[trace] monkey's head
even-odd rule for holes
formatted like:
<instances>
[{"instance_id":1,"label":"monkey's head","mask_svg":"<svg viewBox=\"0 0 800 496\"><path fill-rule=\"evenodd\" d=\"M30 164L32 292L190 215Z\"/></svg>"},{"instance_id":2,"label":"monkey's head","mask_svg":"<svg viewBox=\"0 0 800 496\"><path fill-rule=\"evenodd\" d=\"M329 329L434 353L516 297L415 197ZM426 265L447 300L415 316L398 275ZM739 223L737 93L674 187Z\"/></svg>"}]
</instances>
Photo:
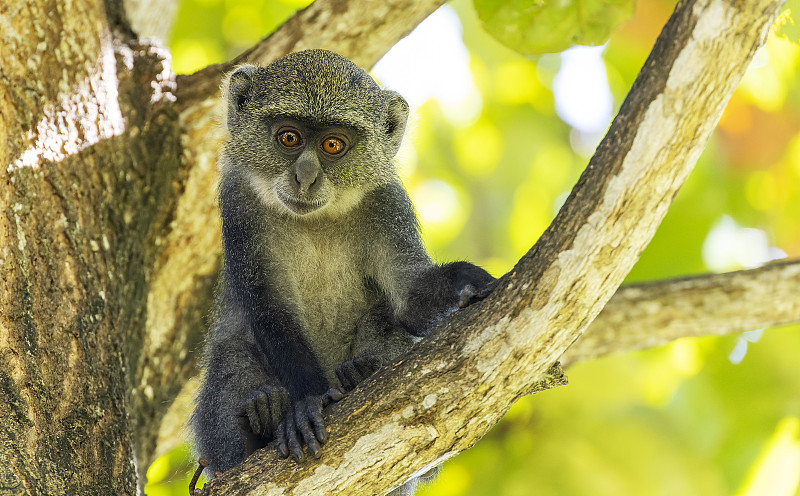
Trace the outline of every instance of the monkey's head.
<instances>
[{"instance_id":1,"label":"monkey's head","mask_svg":"<svg viewBox=\"0 0 800 496\"><path fill-rule=\"evenodd\" d=\"M223 167L246 167L251 183L265 203L276 210L303 217L316 212L343 213L358 203L365 193L395 178L393 159L400 145L408 114L408 104L398 93L382 89L366 72L344 57L325 50L309 50L290 54L265 67L250 65L239 66L229 75L223 85L226 123L230 136L224 151Z\"/></svg>"}]
</instances>

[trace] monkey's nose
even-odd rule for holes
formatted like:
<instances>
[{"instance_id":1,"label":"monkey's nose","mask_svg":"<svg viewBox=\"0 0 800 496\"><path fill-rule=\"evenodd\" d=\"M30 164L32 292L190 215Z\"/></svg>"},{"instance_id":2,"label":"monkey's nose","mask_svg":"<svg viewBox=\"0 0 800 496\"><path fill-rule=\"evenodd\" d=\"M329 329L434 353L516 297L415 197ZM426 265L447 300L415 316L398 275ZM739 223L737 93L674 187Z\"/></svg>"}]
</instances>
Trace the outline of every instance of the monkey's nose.
<instances>
[{"instance_id":1,"label":"monkey's nose","mask_svg":"<svg viewBox=\"0 0 800 496\"><path fill-rule=\"evenodd\" d=\"M301 193L306 193L316 188L320 182L321 168L316 164L312 162L303 162L298 164L294 176L295 183Z\"/></svg>"}]
</instances>

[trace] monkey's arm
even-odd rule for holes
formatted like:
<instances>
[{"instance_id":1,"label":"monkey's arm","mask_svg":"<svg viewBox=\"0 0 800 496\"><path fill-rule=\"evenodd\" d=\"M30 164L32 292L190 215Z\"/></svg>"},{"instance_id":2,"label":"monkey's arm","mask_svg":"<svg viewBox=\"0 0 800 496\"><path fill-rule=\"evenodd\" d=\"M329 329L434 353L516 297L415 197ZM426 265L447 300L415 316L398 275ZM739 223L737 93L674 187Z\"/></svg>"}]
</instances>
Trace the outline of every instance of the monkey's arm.
<instances>
[{"instance_id":1,"label":"monkey's arm","mask_svg":"<svg viewBox=\"0 0 800 496\"><path fill-rule=\"evenodd\" d=\"M278 382L288 392L288 404L285 411L281 412L280 421L275 431L279 451L285 456L291 455L300 461L303 457L302 445L307 445L313 456L318 456L321 444L326 441L327 437L321 413L324 406L341 398L341 392L331 389L314 354L304 339L296 316L288 310L288 303L281 301L279 288L271 288L266 284L252 281L253 272L247 272L235 262L226 259L229 281L237 286L237 294L249 317L256 347L265 357Z\"/></svg>"},{"instance_id":2,"label":"monkey's arm","mask_svg":"<svg viewBox=\"0 0 800 496\"><path fill-rule=\"evenodd\" d=\"M397 356L427 333L446 315L468 304L470 300L494 282L494 278L481 268L466 262L458 262L442 265L433 264L420 240L415 213L406 193L397 182L378 190L376 194L366 200L371 207L367 211L373 214L365 223L368 227L365 231L371 233L366 266L370 267L369 274L377 287L378 301L359 322L353 344L353 358L337 366L335 372L343 388L349 391L380 367Z\"/></svg>"},{"instance_id":3,"label":"monkey's arm","mask_svg":"<svg viewBox=\"0 0 800 496\"><path fill-rule=\"evenodd\" d=\"M335 369L336 375L343 389L349 391L355 388L358 384L404 351L419 339L410 333L395 321L393 313L388 301L384 298L374 305L360 320L357 326L352 346L353 358L339 365Z\"/></svg>"},{"instance_id":4,"label":"monkey's arm","mask_svg":"<svg viewBox=\"0 0 800 496\"><path fill-rule=\"evenodd\" d=\"M232 171L224 177L220 190L220 198L225 246L225 279L233 300L246 314L257 349L261 352L280 385L288 392L289 403L275 432L279 451L285 456L291 454L298 460L303 458L302 446L306 444L313 455L318 456L320 446L327 438L321 413L325 405L341 397L341 393L331 389L315 356L304 338L301 325L285 295L286 291L281 285L280 274L275 273L270 258L263 250L266 239L270 236L265 220L267 213L259 209L247 208L260 203L252 195L251 189L237 181L241 178Z\"/></svg>"},{"instance_id":5,"label":"monkey's arm","mask_svg":"<svg viewBox=\"0 0 800 496\"><path fill-rule=\"evenodd\" d=\"M377 246L373 247L376 280L388 297L397 322L415 336L423 336L446 315L468 304L473 297L480 294L496 280L483 269L469 262L456 262L440 265L433 263L422 245L416 215L406 193L398 183L388 185L380 195L381 203L387 210L374 219L375 226L373 232L379 233L374 242Z\"/></svg>"},{"instance_id":6,"label":"monkey's arm","mask_svg":"<svg viewBox=\"0 0 800 496\"><path fill-rule=\"evenodd\" d=\"M468 262L461 261L438 265L433 265L416 273L412 278L413 282L408 290L406 305L397 313L397 319L416 335L425 335L448 314L466 306L478 295L495 282L495 278L482 268Z\"/></svg>"},{"instance_id":7,"label":"monkey's arm","mask_svg":"<svg viewBox=\"0 0 800 496\"><path fill-rule=\"evenodd\" d=\"M239 463L248 455L265 444L267 438L273 437L278 422L267 423L268 419L274 418L285 410L288 399L286 390L282 388L264 361L240 312L228 305L221 305L207 345L205 378L197 398L197 405L191 419L199 453L210 461L210 472L225 471Z\"/></svg>"}]
</instances>

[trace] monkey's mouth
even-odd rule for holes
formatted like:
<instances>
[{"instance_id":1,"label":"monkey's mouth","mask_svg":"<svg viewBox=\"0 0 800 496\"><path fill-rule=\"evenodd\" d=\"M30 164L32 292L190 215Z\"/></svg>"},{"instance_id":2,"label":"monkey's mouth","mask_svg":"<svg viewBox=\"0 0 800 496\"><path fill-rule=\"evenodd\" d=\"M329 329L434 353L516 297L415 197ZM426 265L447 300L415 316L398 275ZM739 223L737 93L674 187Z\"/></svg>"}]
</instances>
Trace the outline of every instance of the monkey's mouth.
<instances>
[{"instance_id":1,"label":"monkey's mouth","mask_svg":"<svg viewBox=\"0 0 800 496\"><path fill-rule=\"evenodd\" d=\"M320 199L308 200L294 198L283 194L279 194L278 197L293 213L300 215L308 214L324 206L326 202Z\"/></svg>"}]
</instances>

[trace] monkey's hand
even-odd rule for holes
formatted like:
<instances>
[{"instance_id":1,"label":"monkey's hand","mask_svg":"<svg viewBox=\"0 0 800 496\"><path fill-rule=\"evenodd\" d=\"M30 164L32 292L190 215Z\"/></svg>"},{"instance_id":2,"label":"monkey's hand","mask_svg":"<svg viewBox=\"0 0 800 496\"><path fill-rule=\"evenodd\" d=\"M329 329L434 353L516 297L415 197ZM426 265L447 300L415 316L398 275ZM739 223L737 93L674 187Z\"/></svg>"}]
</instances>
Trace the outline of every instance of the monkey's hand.
<instances>
[{"instance_id":1,"label":"monkey's hand","mask_svg":"<svg viewBox=\"0 0 800 496\"><path fill-rule=\"evenodd\" d=\"M497 285L498 280L491 276L488 272L481 268L472 264L465 262L457 262L446 265L455 290L458 294L458 304L459 308L464 308L469 305L482 300L488 296L494 289Z\"/></svg>"},{"instance_id":2,"label":"monkey's hand","mask_svg":"<svg viewBox=\"0 0 800 496\"><path fill-rule=\"evenodd\" d=\"M276 436L278 444L278 450L285 458L290 454L299 462L304 459L302 444L308 446L309 451L315 458L319 457L321 444L324 444L328 437L322 417L323 408L333 402L338 401L343 397L343 393L337 389L331 389L323 395L311 395L293 403L288 409L277 429Z\"/></svg>"},{"instance_id":3,"label":"monkey's hand","mask_svg":"<svg viewBox=\"0 0 800 496\"><path fill-rule=\"evenodd\" d=\"M352 391L357 385L376 371L385 364L384 360L375 356L369 355L352 358L335 367L335 373L345 392Z\"/></svg>"},{"instance_id":4,"label":"monkey's hand","mask_svg":"<svg viewBox=\"0 0 800 496\"><path fill-rule=\"evenodd\" d=\"M253 391L241 404L239 416L240 426L261 437L268 438L275 436L278 425L284 414L289 404L288 390L279 386L264 386Z\"/></svg>"},{"instance_id":5,"label":"monkey's hand","mask_svg":"<svg viewBox=\"0 0 800 496\"><path fill-rule=\"evenodd\" d=\"M480 281L475 284L467 283L459 289L459 308L463 308L483 300L498 286L500 279L494 279L489 281Z\"/></svg>"}]
</instances>

